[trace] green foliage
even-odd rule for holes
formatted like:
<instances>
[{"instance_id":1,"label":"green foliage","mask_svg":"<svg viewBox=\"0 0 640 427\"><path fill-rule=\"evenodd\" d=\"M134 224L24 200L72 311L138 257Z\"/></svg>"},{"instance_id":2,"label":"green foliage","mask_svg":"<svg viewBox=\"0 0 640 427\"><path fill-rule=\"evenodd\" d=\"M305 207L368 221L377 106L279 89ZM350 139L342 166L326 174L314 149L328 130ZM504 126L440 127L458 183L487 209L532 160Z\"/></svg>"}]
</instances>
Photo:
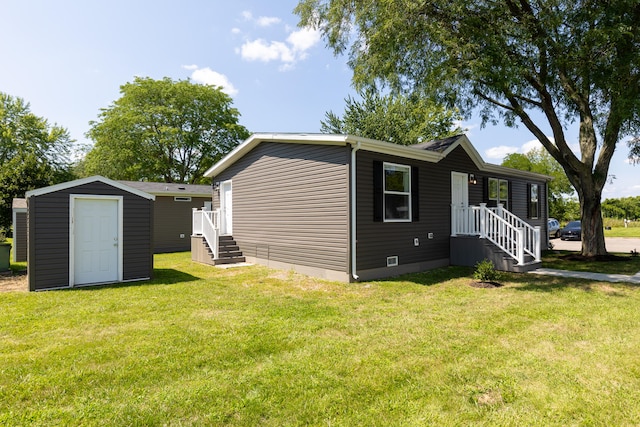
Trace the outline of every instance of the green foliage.
<instances>
[{"instance_id":1,"label":"green foliage","mask_svg":"<svg viewBox=\"0 0 640 427\"><path fill-rule=\"evenodd\" d=\"M425 141L443 138L461 133L461 129L455 126L455 121L462 118L456 111L448 110L423 97L396 95L389 94L382 96L373 90L359 92L360 101L350 96L345 100L346 104L345 111L342 117L338 116L330 111L326 113L326 120L321 122L321 133L348 134L405 145L410 145Z\"/></svg>"},{"instance_id":2,"label":"green foliage","mask_svg":"<svg viewBox=\"0 0 640 427\"><path fill-rule=\"evenodd\" d=\"M98 120L90 123L91 128L87 134L95 143L78 169L84 175L100 174L113 179L140 180L191 183L203 182L203 172L250 135L248 131L238 123L239 113L232 105L232 99L217 87L192 83L188 80L174 81L168 78L157 80L149 78L136 77L134 81L121 86L121 97L106 109L102 109Z\"/></svg>"},{"instance_id":3,"label":"green foliage","mask_svg":"<svg viewBox=\"0 0 640 427\"><path fill-rule=\"evenodd\" d=\"M11 208L13 197L23 197L26 191L66 181L73 178L70 168L69 152L73 143L67 130L56 125L51 126L46 119L37 116L31 113L29 104L20 98L16 98L0 92L0 229L8 229L12 220Z\"/></svg>"},{"instance_id":4,"label":"green foliage","mask_svg":"<svg viewBox=\"0 0 640 427\"><path fill-rule=\"evenodd\" d=\"M561 166L547 151L542 148L538 148L523 154L519 153L513 153L506 156L502 162L502 166L510 167L516 169L544 174L554 178L548 183L549 191L548 197L549 205L549 216L561 220L565 219L567 207L566 199L574 194L574 190Z\"/></svg>"},{"instance_id":5,"label":"green foliage","mask_svg":"<svg viewBox=\"0 0 640 427\"><path fill-rule=\"evenodd\" d=\"M348 53L356 88L387 86L393 91L428 94L446 106L457 107L467 116L480 107L484 123L502 121L508 126L524 125L562 167L577 193L581 206L581 217L585 225L584 256L604 253L604 240L599 202L607 179L610 162L620 138L640 133L640 25L640 7L637 1L600 2L589 0L498 1L468 0L383 1L353 0L301 0L296 8L301 20L300 25L311 25L321 30L328 44L337 53ZM579 127L580 156L574 154L566 137L567 128L574 123ZM549 139L546 128L553 132Z\"/></svg>"},{"instance_id":6,"label":"green foliage","mask_svg":"<svg viewBox=\"0 0 640 427\"><path fill-rule=\"evenodd\" d=\"M492 261L485 259L475 264L475 270L473 275L476 280L483 282L495 282L499 280L501 275L499 271L495 267Z\"/></svg>"},{"instance_id":7,"label":"green foliage","mask_svg":"<svg viewBox=\"0 0 640 427\"><path fill-rule=\"evenodd\" d=\"M612 199L605 199L602 203L602 207L603 215L607 217L612 218L635 220L640 219L640 196L633 197L628 197Z\"/></svg>"}]
</instances>

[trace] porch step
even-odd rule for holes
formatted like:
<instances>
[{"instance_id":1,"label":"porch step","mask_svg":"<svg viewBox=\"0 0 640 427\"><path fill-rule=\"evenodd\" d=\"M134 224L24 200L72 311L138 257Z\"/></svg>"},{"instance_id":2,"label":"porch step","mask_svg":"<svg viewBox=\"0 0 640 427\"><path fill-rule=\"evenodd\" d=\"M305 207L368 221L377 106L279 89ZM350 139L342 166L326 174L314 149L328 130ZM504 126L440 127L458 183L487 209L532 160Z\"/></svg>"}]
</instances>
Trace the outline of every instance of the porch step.
<instances>
[{"instance_id":1,"label":"porch step","mask_svg":"<svg viewBox=\"0 0 640 427\"><path fill-rule=\"evenodd\" d=\"M247 261L246 260L232 236L219 236L218 249L218 258L213 260L215 265L229 264L240 263Z\"/></svg>"}]
</instances>

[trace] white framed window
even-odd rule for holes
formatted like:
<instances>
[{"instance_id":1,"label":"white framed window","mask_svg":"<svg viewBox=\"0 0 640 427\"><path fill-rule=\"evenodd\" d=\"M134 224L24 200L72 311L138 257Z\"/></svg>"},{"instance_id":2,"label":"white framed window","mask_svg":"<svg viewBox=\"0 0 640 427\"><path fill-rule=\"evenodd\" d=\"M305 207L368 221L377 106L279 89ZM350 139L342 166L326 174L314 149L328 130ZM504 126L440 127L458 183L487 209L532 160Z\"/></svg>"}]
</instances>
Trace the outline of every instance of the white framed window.
<instances>
[{"instance_id":1,"label":"white framed window","mask_svg":"<svg viewBox=\"0 0 640 427\"><path fill-rule=\"evenodd\" d=\"M174 199L174 201L179 202L191 202L192 198L188 196L175 196Z\"/></svg>"},{"instance_id":2,"label":"white framed window","mask_svg":"<svg viewBox=\"0 0 640 427\"><path fill-rule=\"evenodd\" d=\"M539 185L535 184L528 184L529 189L528 212L528 217L532 219L537 219L540 215L540 201L539 197L540 197Z\"/></svg>"},{"instance_id":3,"label":"white framed window","mask_svg":"<svg viewBox=\"0 0 640 427\"><path fill-rule=\"evenodd\" d=\"M497 203L502 203L505 207L508 206L508 195L509 193L508 188L509 184L507 180L495 178L489 178L488 183L488 199Z\"/></svg>"},{"instance_id":4,"label":"white framed window","mask_svg":"<svg viewBox=\"0 0 640 427\"><path fill-rule=\"evenodd\" d=\"M410 166L384 162L383 167L384 219L385 222L411 222L411 168Z\"/></svg>"}]
</instances>

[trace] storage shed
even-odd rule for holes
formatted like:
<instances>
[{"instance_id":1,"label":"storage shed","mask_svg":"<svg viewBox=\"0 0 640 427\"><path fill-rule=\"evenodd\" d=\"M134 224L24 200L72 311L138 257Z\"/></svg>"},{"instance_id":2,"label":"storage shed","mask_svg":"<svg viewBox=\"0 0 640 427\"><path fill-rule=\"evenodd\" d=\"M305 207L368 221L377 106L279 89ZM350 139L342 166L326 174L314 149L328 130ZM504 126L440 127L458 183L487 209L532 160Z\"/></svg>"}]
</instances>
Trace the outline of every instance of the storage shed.
<instances>
[{"instance_id":1,"label":"storage shed","mask_svg":"<svg viewBox=\"0 0 640 427\"><path fill-rule=\"evenodd\" d=\"M14 198L12 202L13 244L13 262L23 262L27 261L27 208L26 199L22 198Z\"/></svg>"},{"instance_id":2,"label":"storage shed","mask_svg":"<svg viewBox=\"0 0 640 427\"><path fill-rule=\"evenodd\" d=\"M121 183L99 176L93 176L27 192L28 266L29 289L33 291L151 279L153 272L153 208L154 196Z\"/></svg>"}]
</instances>

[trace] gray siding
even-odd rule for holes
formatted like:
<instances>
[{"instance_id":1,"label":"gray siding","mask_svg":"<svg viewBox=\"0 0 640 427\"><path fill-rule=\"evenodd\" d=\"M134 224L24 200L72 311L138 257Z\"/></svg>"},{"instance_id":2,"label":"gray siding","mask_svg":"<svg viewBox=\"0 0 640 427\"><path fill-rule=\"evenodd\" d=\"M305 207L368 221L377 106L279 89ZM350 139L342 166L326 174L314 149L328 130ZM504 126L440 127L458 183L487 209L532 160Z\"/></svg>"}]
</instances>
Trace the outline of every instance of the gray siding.
<instances>
[{"instance_id":1,"label":"gray siding","mask_svg":"<svg viewBox=\"0 0 640 427\"><path fill-rule=\"evenodd\" d=\"M105 184L100 181L37 196L33 196L28 199L28 273L30 290L35 290L69 286L69 194L106 195L116 195L123 196L123 279L128 280L151 277L153 272L152 235L153 201Z\"/></svg>"},{"instance_id":2,"label":"gray siding","mask_svg":"<svg viewBox=\"0 0 640 427\"><path fill-rule=\"evenodd\" d=\"M13 225L13 240L14 262L23 262L27 261L27 212L15 212L15 222Z\"/></svg>"},{"instance_id":3,"label":"gray siding","mask_svg":"<svg viewBox=\"0 0 640 427\"><path fill-rule=\"evenodd\" d=\"M233 236L245 256L282 263L343 272L348 272L349 210L348 164L350 148L342 146L326 146L278 143L262 143L213 180L217 182L231 179L233 199ZM219 208L219 195L214 191L214 205Z\"/></svg>"},{"instance_id":4,"label":"gray siding","mask_svg":"<svg viewBox=\"0 0 640 427\"><path fill-rule=\"evenodd\" d=\"M190 250L191 245L190 236L192 232L192 208L202 209L205 201L211 201L211 197L191 197L191 202L181 201L175 201L173 196L156 196L154 207L154 253L185 251Z\"/></svg>"},{"instance_id":5,"label":"gray siding","mask_svg":"<svg viewBox=\"0 0 640 427\"><path fill-rule=\"evenodd\" d=\"M477 169L462 148L457 148L439 163L425 162L361 151L357 153L357 259L356 270L366 270L386 267L387 256L398 256L400 265L448 259L449 255L451 180L451 171L477 173ZM373 162L376 160L419 167L419 220L408 223L373 222ZM477 197L475 189L470 187L470 201ZM414 245L414 238L419 238L419 246ZM433 239L428 239L429 233L433 233Z\"/></svg>"}]
</instances>

